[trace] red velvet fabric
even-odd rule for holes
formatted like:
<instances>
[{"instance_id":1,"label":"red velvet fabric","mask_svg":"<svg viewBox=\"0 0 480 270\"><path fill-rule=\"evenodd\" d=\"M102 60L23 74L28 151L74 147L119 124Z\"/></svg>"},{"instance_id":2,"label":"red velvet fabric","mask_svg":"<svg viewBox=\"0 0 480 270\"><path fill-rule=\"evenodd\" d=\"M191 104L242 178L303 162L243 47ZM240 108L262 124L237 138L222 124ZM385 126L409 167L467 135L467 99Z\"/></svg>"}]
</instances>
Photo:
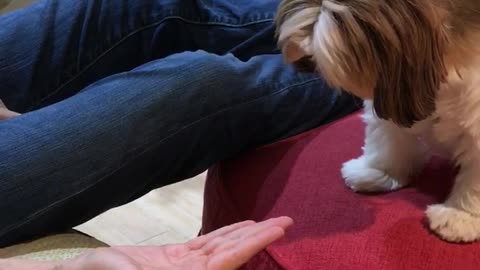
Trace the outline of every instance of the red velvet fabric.
<instances>
[{"instance_id":1,"label":"red velvet fabric","mask_svg":"<svg viewBox=\"0 0 480 270\"><path fill-rule=\"evenodd\" d=\"M208 232L225 225L246 219L263 220L270 217L285 215L291 216L297 222L288 232L285 238L257 256L243 268L248 270L273 269L305 270L334 269L393 269L437 270L442 269L480 269L480 244L452 244L441 241L427 229L423 211L427 205L443 200L449 192L455 171L445 162L435 158L411 187L393 193L373 195L356 194L345 187L339 171L343 162L360 154L364 135L363 125L358 116L354 115L322 128L253 151L235 159L221 163L210 170L206 186L203 232Z\"/></svg>"}]
</instances>

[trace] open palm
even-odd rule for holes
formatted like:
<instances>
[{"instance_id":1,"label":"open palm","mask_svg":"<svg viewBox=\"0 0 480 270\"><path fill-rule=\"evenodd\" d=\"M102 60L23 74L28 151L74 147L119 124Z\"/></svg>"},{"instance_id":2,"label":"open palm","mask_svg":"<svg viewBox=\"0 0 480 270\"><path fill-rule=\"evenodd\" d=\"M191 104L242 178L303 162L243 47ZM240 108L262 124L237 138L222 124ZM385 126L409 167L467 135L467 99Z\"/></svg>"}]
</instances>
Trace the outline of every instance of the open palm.
<instances>
[{"instance_id":1,"label":"open palm","mask_svg":"<svg viewBox=\"0 0 480 270\"><path fill-rule=\"evenodd\" d=\"M106 269L139 270L184 270L188 269L199 270L234 270L247 262L253 256L284 235L285 229L294 223L289 217L281 217L257 223L251 221L247 221L231 225L195 239L183 244L169 245L157 247L116 247L101 249L82 258L83 263L79 269L86 270Z\"/></svg>"}]
</instances>

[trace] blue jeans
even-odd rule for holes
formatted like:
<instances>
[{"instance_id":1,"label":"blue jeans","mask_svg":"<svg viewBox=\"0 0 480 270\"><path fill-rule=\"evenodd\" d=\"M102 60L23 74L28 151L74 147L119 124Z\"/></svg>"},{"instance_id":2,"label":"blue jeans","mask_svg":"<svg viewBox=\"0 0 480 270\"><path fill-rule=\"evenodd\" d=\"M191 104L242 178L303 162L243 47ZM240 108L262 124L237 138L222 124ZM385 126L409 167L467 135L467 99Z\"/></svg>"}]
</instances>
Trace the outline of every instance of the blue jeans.
<instances>
[{"instance_id":1,"label":"blue jeans","mask_svg":"<svg viewBox=\"0 0 480 270\"><path fill-rule=\"evenodd\" d=\"M10 109L25 113L20 117L0 122L0 246L73 227L111 208L128 202L156 188L191 177L209 168L212 164L251 148L291 136L329 122L357 110L360 104L355 98L331 89L316 74L298 74L292 67L284 65L275 44L273 19L279 0L222 0L43 0L27 8L0 17L0 97Z\"/></svg>"}]
</instances>

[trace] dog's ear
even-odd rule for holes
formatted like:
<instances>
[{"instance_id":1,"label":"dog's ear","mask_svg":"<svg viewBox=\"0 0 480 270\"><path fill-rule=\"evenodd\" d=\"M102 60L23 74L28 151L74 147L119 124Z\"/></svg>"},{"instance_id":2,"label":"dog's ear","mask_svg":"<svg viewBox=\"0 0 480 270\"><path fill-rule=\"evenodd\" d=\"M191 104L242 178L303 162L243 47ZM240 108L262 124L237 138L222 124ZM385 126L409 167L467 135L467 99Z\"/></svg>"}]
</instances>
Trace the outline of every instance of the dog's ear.
<instances>
[{"instance_id":1,"label":"dog's ear","mask_svg":"<svg viewBox=\"0 0 480 270\"><path fill-rule=\"evenodd\" d=\"M370 36L379 60L377 84L374 90L374 111L381 118L390 120L404 127L411 127L415 122L425 119L435 111L435 101L436 93L447 74L444 57L447 49L448 39L447 33L437 10L429 1L394 1L398 4L393 4L387 12L386 18L396 19L399 24L391 23L395 26L396 37L388 37L388 31L379 31L385 36L381 37L374 32ZM395 40L399 42L385 42L385 40Z\"/></svg>"}]
</instances>

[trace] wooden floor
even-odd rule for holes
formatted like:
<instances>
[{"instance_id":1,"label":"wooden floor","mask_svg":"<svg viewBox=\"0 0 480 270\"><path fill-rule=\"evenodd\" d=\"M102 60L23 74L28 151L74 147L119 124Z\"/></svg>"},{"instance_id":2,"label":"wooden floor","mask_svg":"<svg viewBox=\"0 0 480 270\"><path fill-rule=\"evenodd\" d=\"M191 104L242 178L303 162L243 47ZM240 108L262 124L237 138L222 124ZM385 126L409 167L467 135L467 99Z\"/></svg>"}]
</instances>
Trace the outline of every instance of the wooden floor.
<instances>
[{"instance_id":1,"label":"wooden floor","mask_svg":"<svg viewBox=\"0 0 480 270\"><path fill-rule=\"evenodd\" d=\"M203 198L203 191L205 175L203 174L194 178L181 183L156 190L141 198L131 203L111 210L76 228L110 245L157 245L181 242L196 236L200 228L201 215ZM26 6L35 0L0 0L0 6L10 3L0 10L0 14L8 12Z\"/></svg>"},{"instance_id":2,"label":"wooden floor","mask_svg":"<svg viewBox=\"0 0 480 270\"><path fill-rule=\"evenodd\" d=\"M203 199L203 192L205 177L205 173L192 179L156 190L137 200L126 205L113 209L82 225L75 228L111 245L159 245L183 242L196 236L200 228Z\"/></svg>"}]
</instances>

